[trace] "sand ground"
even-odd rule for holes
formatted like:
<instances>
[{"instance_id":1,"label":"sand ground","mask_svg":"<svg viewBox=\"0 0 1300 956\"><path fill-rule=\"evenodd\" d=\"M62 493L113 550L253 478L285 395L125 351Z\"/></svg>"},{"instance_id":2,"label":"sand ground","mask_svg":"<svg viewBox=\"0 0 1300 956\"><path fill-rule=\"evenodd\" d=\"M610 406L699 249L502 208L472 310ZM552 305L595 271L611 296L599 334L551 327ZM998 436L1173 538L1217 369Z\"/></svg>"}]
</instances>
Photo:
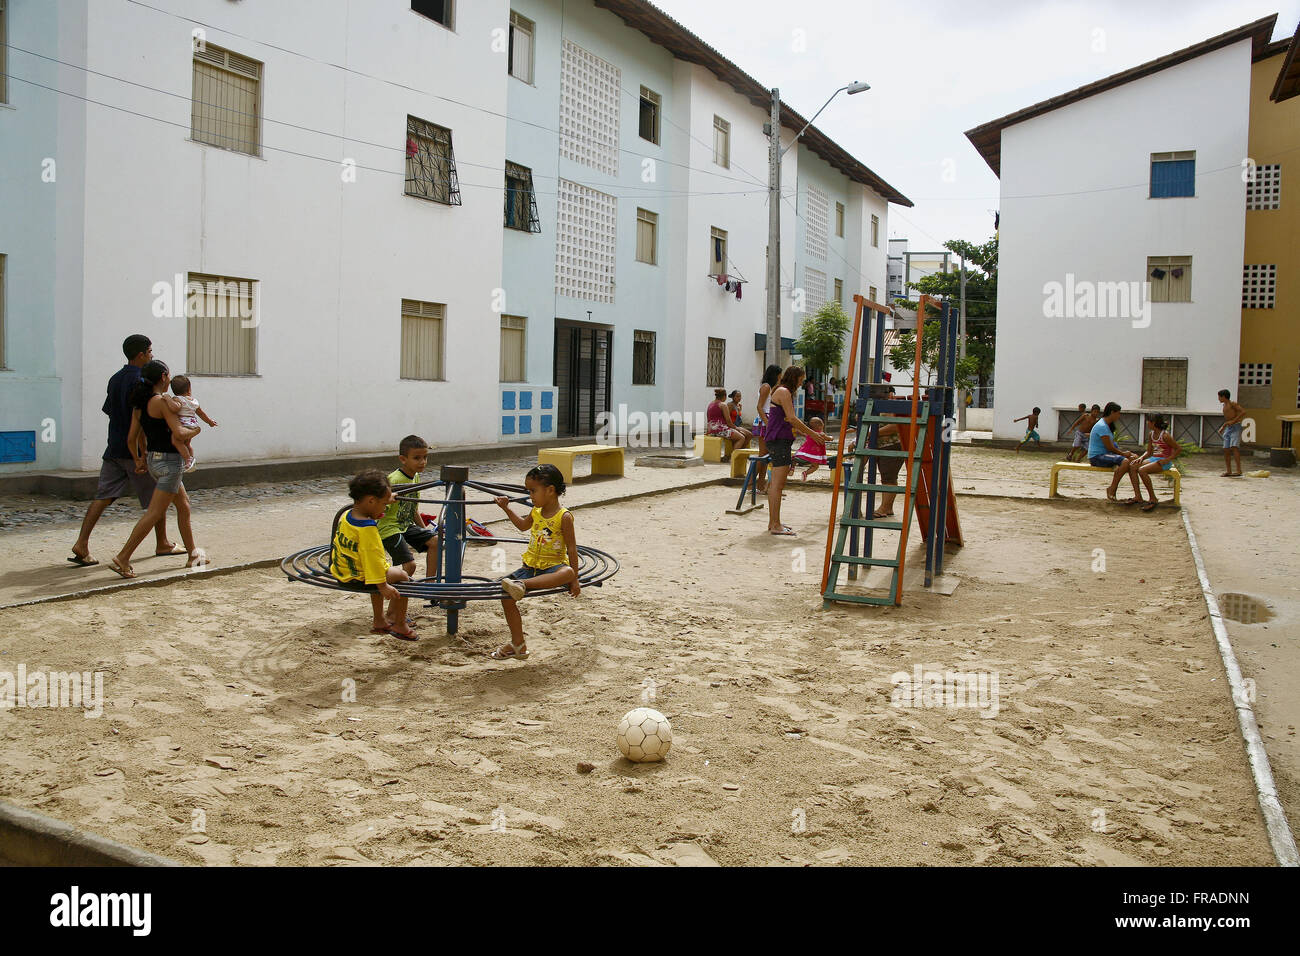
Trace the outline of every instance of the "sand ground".
<instances>
[{"instance_id":1,"label":"sand ground","mask_svg":"<svg viewBox=\"0 0 1300 956\"><path fill-rule=\"evenodd\" d=\"M961 581L953 596L910 592L902 609L821 608L818 587L828 499L823 491L792 489L783 516L804 534L785 541L764 535L765 515L725 516L736 491L715 487L578 510L579 539L619 555L624 568L605 589L524 603L532 658L499 664L484 656L506 633L498 606L481 603L462 616L462 640L441 636L438 612L430 612L418 645L369 636L365 601L288 582L272 569L0 611L5 661L54 670L93 668L106 672L104 717L94 720L70 710L19 709L0 714L0 791L6 799L185 862L253 864L631 863L812 864L1269 864L1273 862L1177 511L1139 517L1103 505L963 498L960 508L968 542L947 567ZM918 668L998 677L997 709L893 706L894 674ZM652 687L654 705L672 719L675 745L665 764L633 766L617 755L613 727ZM958 486L1027 484L1046 464L987 454L985 474L962 464L979 453L958 455ZM1106 571L1093 571L1097 547L1106 549Z\"/></svg>"}]
</instances>

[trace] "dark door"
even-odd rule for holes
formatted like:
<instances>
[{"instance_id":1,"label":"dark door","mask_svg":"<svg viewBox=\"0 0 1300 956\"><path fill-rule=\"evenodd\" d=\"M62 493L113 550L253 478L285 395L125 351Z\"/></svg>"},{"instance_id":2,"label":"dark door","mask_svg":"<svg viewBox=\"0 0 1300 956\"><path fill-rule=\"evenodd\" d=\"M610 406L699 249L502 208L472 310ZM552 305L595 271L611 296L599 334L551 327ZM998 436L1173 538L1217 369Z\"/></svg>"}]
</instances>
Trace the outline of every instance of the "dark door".
<instances>
[{"instance_id":1,"label":"dark door","mask_svg":"<svg viewBox=\"0 0 1300 956\"><path fill-rule=\"evenodd\" d=\"M554 379L557 389L557 427L559 437L589 436L596 434L598 414L610 411L610 400L612 348L612 330L580 325L557 325L555 334Z\"/></svg>"}]
</instances>

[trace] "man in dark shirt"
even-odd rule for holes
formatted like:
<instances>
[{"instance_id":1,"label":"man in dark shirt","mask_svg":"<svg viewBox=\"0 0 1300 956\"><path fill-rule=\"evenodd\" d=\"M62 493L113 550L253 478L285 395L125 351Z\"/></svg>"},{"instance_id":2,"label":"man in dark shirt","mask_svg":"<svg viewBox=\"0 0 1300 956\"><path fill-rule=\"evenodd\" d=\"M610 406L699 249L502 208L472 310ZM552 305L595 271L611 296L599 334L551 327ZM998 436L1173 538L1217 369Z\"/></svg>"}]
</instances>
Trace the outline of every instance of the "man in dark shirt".
<instances>
[{"instance_id":1,"label":"man in dark shirt","mask_svg":"<svg viewBox=\"0 0 1300 956\"><path fill-rule=\"evenodd\" d=\"M150 340L145 335L133 334L122 343L128 363L109 379L103 411L109 418L108 441L101 466L96 494L87 511L69 561L82 566L99 564L89 555L89 539L92 531L105 509L126 492L128 486L133 489L142 507L147 509L154 490L155 481L147 472L137 471L134 457L127 444L133 413L129 400L131 393L140 380L140 369L153 358ZM167 540L165 516L155 525L156 553L162 555L185 553Z\"/></svg>"}]
</instances>

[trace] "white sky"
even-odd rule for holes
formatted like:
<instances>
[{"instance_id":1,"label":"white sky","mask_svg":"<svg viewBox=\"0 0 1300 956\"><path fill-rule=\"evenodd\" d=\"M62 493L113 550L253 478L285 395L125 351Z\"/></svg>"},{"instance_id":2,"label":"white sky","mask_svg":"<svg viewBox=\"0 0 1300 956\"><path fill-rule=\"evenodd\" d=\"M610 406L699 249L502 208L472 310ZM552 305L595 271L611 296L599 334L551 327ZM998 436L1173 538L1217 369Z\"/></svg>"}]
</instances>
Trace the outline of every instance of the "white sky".
<instances>
[{"instance_id":1,"label":"white sky","mask_svg":"<svg viewBox=\"0 0 1300 956\"><path fill-rule=\"evenodd\" d=\"M890 206L890 237L908 237L912 251L936 249L949 237L981 242L991 237L998 194L998 180L963 134L969 128L1277 12L1274 40L1293 35L1300 15L1300 0L974 0L858 0L653 0L657 5L768 87L778 86L784 101L809 118L835 89L857 79L871 84L872 90L852 96L840 93L815 124L916 204L914 209ZM795 51L801 35L806 49Z\"/></svg>"}]
</instances>

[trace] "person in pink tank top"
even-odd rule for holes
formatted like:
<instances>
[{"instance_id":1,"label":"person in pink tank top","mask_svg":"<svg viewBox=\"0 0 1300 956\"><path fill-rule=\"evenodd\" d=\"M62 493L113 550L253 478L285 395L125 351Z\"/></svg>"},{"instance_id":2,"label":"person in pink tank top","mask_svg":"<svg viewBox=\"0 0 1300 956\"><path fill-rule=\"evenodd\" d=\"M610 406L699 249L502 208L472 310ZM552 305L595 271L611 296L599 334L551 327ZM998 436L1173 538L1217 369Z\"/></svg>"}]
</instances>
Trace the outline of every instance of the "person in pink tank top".
<instances>
[{"instance_id":1,"label":"person in pink tank top","mask_svg":"<svg viewBox=\"0 0 1300 956\"><path fill-rule=\"evenodd\" d=\"M1158 503L1151 480L1151 474L1169 470L1180 450L1176 441L1167 431L1167 421L1163 415L1154 414L1147 417L1147 423L1149 432L1146 453L1140 461L1138 472L1147 492L1148 500L1142 506L1142 511L1150 511L1157 507Z\"/></svg>"}]
</instances>

